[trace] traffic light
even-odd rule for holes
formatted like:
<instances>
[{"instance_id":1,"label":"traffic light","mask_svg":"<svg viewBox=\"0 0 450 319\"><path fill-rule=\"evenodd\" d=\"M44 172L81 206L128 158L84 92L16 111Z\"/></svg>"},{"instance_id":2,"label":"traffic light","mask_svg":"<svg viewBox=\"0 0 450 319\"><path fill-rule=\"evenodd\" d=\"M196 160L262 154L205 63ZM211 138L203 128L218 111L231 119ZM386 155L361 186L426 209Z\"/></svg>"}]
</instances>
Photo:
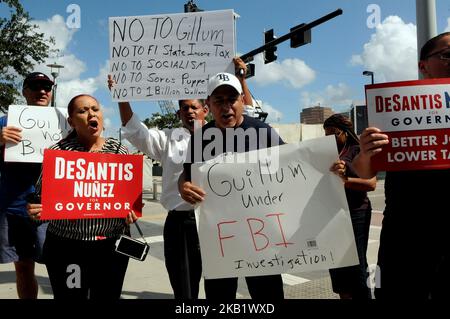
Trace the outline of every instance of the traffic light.
<instances>
[{"instance_id":1,"label":"traffic light","mask_svg":"<svg viewBox=\"0 0 450 319\"><path fill-rule=\"evenodd\" d=\"M267 64L277 60L277 56L276 52L277 48L276 46L272 46L270 47L265 49L263 53L264 53L264 63ZM276 39L273 29L264 32L264 43L266 44Z\"/></svg>"},{"instance_id":2,"label":"traffic light","mask_svg":"<svg viewBox=\"0 0 450 319\"><path fill-rule=\"evenodd\" d=\"M255 64L252 63L248 63L247 66L247 72L245 76L246 79L254 76L255 74Z\"/></svg>"},{"instance_id":3,"label":"traffic light","mask_svg":"<svg viewBox=\"0 0 450 319\"><path fill-rule=\"evenodd\" d=\"M189 3L184 4L184 11L185 13L194 12L200 12L205 11L197 7L193 0L191 0L187 2Z\"/></svg>"},{"instance_id":4,"label":"traffic light","mask_svg":"<svg viewBox=\"0 0 450 319\"><path fill-rule=\"evenodd\" d=\"M252 63L247 63L246 65L247 67L247 71L245 75L244 73L244 69L240 69L236 71L235 75L239 77L243 77L247 79L248 78L253 77L255 74L255 65Z\"/></svg>"},{"instance_id":5,"label":"traffic light","mask_svg":"<svg viewBox=\"0 0 450 319\"><path fill-rule=\"evenodd\" d=\"M298 32L292 35L290 41L290 47L292 48L296 48L303 45L310 43L311 43L311 28L307 30ZM304 23L290 29L291 32L305 25Z\"/></svg>"}]
</instances>

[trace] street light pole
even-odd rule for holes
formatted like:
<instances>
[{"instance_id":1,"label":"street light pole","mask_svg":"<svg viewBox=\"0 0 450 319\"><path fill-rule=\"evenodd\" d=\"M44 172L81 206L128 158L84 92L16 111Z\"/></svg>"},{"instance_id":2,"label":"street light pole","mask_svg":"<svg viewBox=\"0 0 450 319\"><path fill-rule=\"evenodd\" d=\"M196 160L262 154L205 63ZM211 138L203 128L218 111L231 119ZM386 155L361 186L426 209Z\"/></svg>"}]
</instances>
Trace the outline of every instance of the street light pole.
<instances>
[{"instance_id":1,"label":"street light pole","mask_svg":"<svg viewBox=\"0 0 450 319\"><path fill-rule=\"evenodd\" d=\"M58 77L59 73L59 69L64 68L64 66L62 65L56 64L56 62L52 64L48 64L47 66L51 68L51 76L52 74L54 84L52 89L52 93L51 106L54 107L56 106L56 93L57 89L56 78Z\"/></svg>"},{"instance_id":2,"label":"street light pole","mask_svg":"<svg viewBox=\"0 0 450 319\"><path fill-rule=\"evenodd\" d=\"M358 127L359 129L358 120L358 112L356 103L353 107L352 112L354 129L356 133L357 135L358 133ZM364 71L363 71L362 75L371 77L371 83L373 86L374 82L374 73L375 72L366 70ZM367 124L363 124L362 126L362 130L363 129L368 126L364 126ZM362 114L367 114L367 112L366 112ZM366 108L368 107L366 106L365 106Z\"/></svg>"},{"instance_id":3,"label":"street light pole","mask_svg":"<svg viewBox=\"0 0 450 319\"><path fill-rule=\"evenodd\" d=\"M370 71L363 71L363 73L362 74L366 76L371 76L371 84L374 84L374 72Z\"/></svg>"},{"instance_id":4,"label":"street light pole","mask_svg":"<svg viewBox=\"0 0 450 319\"><path fill-rule=\"evenodd\" d=\"M436 5L435 0L416 0L416 10L417 32L417 44L418 62L420 59L420 51L422 47L428 40L437 35L436 10ZM419 79L424 78L419 70Z\"/></svg>"},{"instance_id":5,"label":"street light pole","mask_svg":"<svg viewBox=\"0 0 450 319\"><path fill-rule=\"evenodd\" d=\"M358 134L357 132L358 132L357 114L356 104L353 104L352 112L353 120L353 124L355 133Z\"/></svg>"}]
</instances>

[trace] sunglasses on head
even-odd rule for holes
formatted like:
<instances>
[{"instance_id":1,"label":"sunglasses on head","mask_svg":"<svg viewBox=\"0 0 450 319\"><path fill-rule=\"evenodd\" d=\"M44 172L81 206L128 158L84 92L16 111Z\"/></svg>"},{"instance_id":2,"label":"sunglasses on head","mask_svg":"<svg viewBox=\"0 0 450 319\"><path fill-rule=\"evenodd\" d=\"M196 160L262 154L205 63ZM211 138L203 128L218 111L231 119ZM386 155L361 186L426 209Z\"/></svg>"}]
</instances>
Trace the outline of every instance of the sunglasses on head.
<instances>
[{"instance_id":1,"label":"sunglasses on head","mask_svg":"<svg viewBox=\"0 0 450 319\"><path fill-rule=\"evenodd\" d=\"M450 61L450 49L446 48L446 49L430 54L427 57L427 59L431 57L436 56L440 59L444 61Z\"/></svg>"},{"instance_id":2,"label":"sunglasses on head","mask_svg":"<svg viewBox=\"0 0 450 319\"><path fill-rule=\"evenodd\" d=\"M49 93L52 89L52 85L48 83L42 82L30 82L26 87L33 91L39 91L43 90L47 93Z\"/></svg>"}]
</instances>

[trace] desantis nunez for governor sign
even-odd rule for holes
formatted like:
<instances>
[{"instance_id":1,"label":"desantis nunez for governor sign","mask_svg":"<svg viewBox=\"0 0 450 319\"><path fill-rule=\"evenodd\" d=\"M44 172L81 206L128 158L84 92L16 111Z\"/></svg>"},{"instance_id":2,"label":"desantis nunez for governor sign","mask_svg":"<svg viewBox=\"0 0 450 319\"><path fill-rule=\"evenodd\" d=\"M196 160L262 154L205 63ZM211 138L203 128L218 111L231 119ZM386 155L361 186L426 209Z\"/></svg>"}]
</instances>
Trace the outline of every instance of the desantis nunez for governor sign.
<instances>
[{"instance_id":1,"label":"desantis nunez for governor sign","mask_svg":"<svg viewBox=\"0 0 450 319\"><path fill-rule=\"evenodd\" d=\"M142 206L142 183L143 161L142 155L133 155L111 154L80 152L53 150L48 149L44 152L42 192L42 208L41 219L71 219L94 218L125 218L130 211L134 211L139 218L141 216Z\"/></svg>"},{"instance_id":2,"label":"desantis nunez for governor sign","mask_svg":"<svg viewBox=\"0 0 450 319\"><path fill-rule=\"evenodd\" d=\"M373 157L372 164L375 169L385 171L411 170L418 169L437 169L450 168L450 79L428 79L424 80L384 83L366 86L366 97L369 125L376 127L389 136L389 144L383 147L382 151Z\"/></svg>"}]
</instances>

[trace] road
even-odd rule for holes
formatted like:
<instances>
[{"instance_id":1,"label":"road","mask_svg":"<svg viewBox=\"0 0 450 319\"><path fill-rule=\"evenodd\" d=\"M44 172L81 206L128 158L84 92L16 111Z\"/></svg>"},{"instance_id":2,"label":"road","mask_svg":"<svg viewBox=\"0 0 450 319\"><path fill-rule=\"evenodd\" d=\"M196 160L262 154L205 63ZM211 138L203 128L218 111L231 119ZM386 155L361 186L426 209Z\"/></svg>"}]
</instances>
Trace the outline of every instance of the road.
<instances>
[{"instance_id":1,"label":"road","mask_svg":"<svg viewBox=\"0 0 450 319\"><path fill-rule=\"evenodd\" d=\"M332 292L328 271L317 271L313 272L309 272L289 274L282 274L285 287L285 294L287 298L297 299L307 299L338 298L338 296ZM369 197L372 203L373 211L370 232L367 257L368 256L369 268L374 269L377 258L378 244L382 218L382 212L384 209L384 180L377 182L377 187L375 191L369 193ZM151 234L161 234L166 213L157 209L152 209L149 214L145 214L145 229L144 233ZM152 256L163 262L163 245L161 236L156 235L156 237L149 236L155 242L152 246ZM249 294L244 280L239 281L238 298L249 298ZM202 289L200 293L202 297L204 293ZM155 205L152 200L149 205Z\"/></svg>"},{"instance_id":2,"label":"road","mask_svg":"<svg viewBox=\"0 0 450 319\"><path fill-rule=\"evenodd\" d=\"M144 215L140 220L140 224L145 237L151 244L150 254L144 262L130 260L123 288L122 299L171 299L173 296L164 263L163 242L162 234L166 213L157 200L153 200L152 194L147 194L144 209ZM335 299L339 297L332 292L328 271L318 271L292 274L283 274L285 297L289 299ZM384 183L379 181L376 191L369 193L373 206L372 224L370 230L370 237L367 256L369 264L375 265L378 248L378 241L382 217L381 212L384 208ZM14 264L0 264L0 299L16 299ZM48 299L53 297L45 266L37 264L36 271L40 291L39 298ZM238 298L245 299L250 297L244 279L239 281ZM132 230L133 236L139 237L137 231L133 226ZM204 292L201 288L200 298L204 298Z\"/></svg>"}]
</instances>

